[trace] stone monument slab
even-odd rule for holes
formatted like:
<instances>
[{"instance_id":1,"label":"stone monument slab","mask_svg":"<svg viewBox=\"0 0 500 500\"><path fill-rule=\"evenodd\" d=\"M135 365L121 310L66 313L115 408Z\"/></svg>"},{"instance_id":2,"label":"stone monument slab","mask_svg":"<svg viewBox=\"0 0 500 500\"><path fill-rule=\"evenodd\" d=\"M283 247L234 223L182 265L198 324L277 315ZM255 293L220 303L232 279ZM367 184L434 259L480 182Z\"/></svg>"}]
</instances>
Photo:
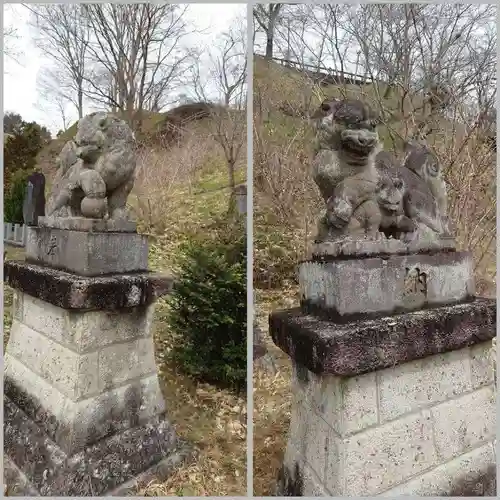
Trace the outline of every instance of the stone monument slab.
<instances>
[{"instance_id":1,"label":"stone monument slab","mask_svg":"<svg viewBox=\"0 0 500 500\"><path fill-rule=\"evenodd\" d=\"M19 261L5 261L4 266L4 280L11 287L38 299L65 309L98 310L117 310L146 305L154 301L159 297L171 291L174 283L172 276L150 272L93 277L80 276L34 264L29 264Z\"/></svg>"},{"instance_id":2,"label":"stone monument slab","mask_svg":"<svg viewBox=\"0 0 500 500\"><path fill-rule=\"evenodd\" d=\"M307 315L299 308L274 312L269 316L270 332L275 344L288 354L298 363L315 373L333 374L341 376L354 376L401 364L412 360L463 348L493 339L496 334L496 304L494 300L476 298L473 302L390 316L341 324L312 315Z\"/></svg>"},{"instance_id":3,"label":"stone monument slab","mask_svg":"<svg viewBox=\"0 0 500 500\"><path fill-rule=\"evenodd\" d=\"M45 212L45 176L41 173L36 172L28 176L25 196L23 204L23 216L24 224L28 226L36 226L39 218L44 216Z\"/></svg>"}]
</instances>

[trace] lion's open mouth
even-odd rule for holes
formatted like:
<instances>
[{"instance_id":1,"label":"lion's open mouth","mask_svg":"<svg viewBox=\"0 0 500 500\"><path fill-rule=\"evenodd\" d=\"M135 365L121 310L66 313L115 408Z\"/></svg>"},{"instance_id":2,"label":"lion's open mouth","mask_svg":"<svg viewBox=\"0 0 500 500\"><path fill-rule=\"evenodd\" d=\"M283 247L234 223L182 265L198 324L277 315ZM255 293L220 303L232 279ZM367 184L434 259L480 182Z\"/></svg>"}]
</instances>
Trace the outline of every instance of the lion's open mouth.
<instances>
[{"instance_id":1,"label":"lion's open mouth","mask_svg":"<svg viewBox=\"0 0 500 500\"><path fill-rule=\"evenodd\" d=\"M388 211L393 212L397 212L399 208L399 203L395 203L383 202L382 204L384 208Z\"/></svg>"},{"instance_id":2,"label":"lion's open mouth","mask_svg":"<svg viewBox=\"0 0 500 500\"><path fill-rule=\"evenodd\" d=\"M377 134L363 129L358 130L344 130L341 134L341 142L343 149L350 153L360 157L367 157L375 148L378 142L378 138Z\"/></svg>"}]
</instances>

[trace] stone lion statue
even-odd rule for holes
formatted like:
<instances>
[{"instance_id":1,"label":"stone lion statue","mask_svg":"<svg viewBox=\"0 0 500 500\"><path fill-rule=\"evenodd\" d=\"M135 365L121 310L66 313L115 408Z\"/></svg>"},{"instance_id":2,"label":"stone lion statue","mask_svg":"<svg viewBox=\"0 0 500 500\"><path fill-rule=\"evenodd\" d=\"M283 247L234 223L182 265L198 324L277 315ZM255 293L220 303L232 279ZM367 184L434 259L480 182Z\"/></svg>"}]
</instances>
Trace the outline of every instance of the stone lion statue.
<instances>
[{"instance_id":1,"label":"stone lion statue","mask_svg":"<svg viewBox=\"0 0 500 500\"><path fill-rule=\"evenodd\" d=\"M126 122L108 113L96 112L83 117L78 123L77 132L73 140L66 142L58 158L58 170L55 181L47 206L47 215L55 217L76 217L122 219L128 219L128 213L126 209L126 202L134 184L136 163L134 134Z\"/></svg>"},{"instance_id":2,"label":"stone lion statue","mask_svg":"<svg viewBox=\"0 0 500 500\"><path fill-rule=\"evenodd\" d=\"M315 157L313 163L313 177L326 204L326 210L318 225L318 241L322 241L347 237L360 237L377 238L379 234L381 215L377 200L377 189L378 175L374 159L381 148L376 128L377 116L370 107L358 100L350 99L324 101L317 114L313 115L313 119L318 119Z\"/></svg>"}]
</instances>

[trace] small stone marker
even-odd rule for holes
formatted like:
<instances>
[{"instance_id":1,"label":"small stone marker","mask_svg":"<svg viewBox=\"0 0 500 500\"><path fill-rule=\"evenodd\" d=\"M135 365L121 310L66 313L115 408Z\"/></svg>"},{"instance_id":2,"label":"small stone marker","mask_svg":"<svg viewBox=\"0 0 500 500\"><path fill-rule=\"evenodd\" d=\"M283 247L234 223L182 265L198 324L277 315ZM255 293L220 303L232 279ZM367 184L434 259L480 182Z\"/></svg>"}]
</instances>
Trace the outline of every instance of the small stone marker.
<instances>
[{"instance_id":1,"label":"small stone marker","mask_svg":"<svg viewBox=\"0 0 500 500\"><path fill-rule=\"evenodd\" d=\"M45 212L45 176L41 173L36 172L30 175L27 180L26 192L23 207L23 217L25 225L30 226L37 226L38 218L44 216Z\"/></svg>"},{"instance_id":2,"label":"small stone marker","mask_svg":"<svg viewBox=\"0 0 500 500\"><path fill-rule=\"evenodd\" d=\"M242 215L247 213L247 187L245 183L235 187L236 205L237 209L240 215L241 214Z\"/></svg>"}]
</instances>

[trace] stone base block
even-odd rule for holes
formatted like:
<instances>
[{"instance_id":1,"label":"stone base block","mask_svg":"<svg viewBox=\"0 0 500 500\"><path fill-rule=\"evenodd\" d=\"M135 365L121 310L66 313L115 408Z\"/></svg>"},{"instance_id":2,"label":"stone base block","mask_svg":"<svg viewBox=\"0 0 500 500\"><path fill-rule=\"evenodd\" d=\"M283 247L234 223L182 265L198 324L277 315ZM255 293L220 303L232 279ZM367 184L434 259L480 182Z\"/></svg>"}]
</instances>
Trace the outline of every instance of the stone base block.
<instances>
[{"instance_id":1,"label":"stone base block","mask_svg":"<svg viewBox=\"0 0 500 500\"><path fill-rule=\"evenodd\" d=\"M76 311L60 308L15 290L13 305L13 320L4 360L4 393L67 453L72 453L108 435L140 424L165 410L164 400L158 382L152 334L153 305L119 311Z\"/></svg>"},{"instance_id":2,"label":"stone base block","mask_svg":"<svg viewBox=\"0 0 500 500\"><path fill-rule=\"evenodd\" d=\"M7 396L4 400L4 483L10 496L57 496L74 497L85 496L134 495L137 488L145 485L154 479L164 480L180 465L192 456L191 446L177 438L171 424L162 416L157 416L142 425L129 429L97 442L76 454L68 455L44 433L42 429L14 404Z\"/></svg>"},{"instance_id":3,"label":"stone base block","mask_svg":"<svg viewBox=\"0 0 500 500\"><path fill-rule=\"evenodd\" d=\"M149 272L113 275L109 276L87 277L50 268L35 264L30 264L20 261L5 261L4 266L4 281L13 288L48 303L65 309L92 310L120 310L150 304L159 297L170 292L173 286L173 280L171 276Z\"/></svg>"},{"instance_id":4,"label":"stone base block","mask_svg":"<svg viewBox=\"0 0 500 500\"><path fill-rule=\"evenodd\" d=\"M129 220L97 219L93 219L82 217L46 217L38 217L38 226L50 228L74 231L95 232L99 233L104 232L111 232L134 233L137 231L137 226L136 222Z\"/></svg>"},{"instance_id":5,"label":"stone base block","mask_svg":"<svg viewBox=\"0 0 500 500\"><path fill-rule=\"evenodd\" d=\"M362 258L373 256L387 255L405 255L415 253L432 253L438 251L452 251L456 250L456 243L453 237L443 237L433 242L425 241L404 242L396 239L381 238L377 240L363 239L351 239L347 238L336 241L327 241L313 244L312 253L313 257L328 259L333 259L341 257Z\"/></svg>"},{"instance_id":6,"label":"stone base block","mask_svg":"<svg viewBox=\"0 0 500 500\"><path fill-rule=\"evenodd\" d=\"M370 320L361 320L348 323L336 323L303 313L299 308L271 313L269 318L270 332L275 344L299 363L315 373L327 373L342 376L354 376L385 368L428 356L455 350L472 345L478 342L492 340L496 335L496 301L492 299L476 298L473 302L391 316Z\"/></svg>"},{"instance_id":7,"label":"stone base block","mask_svg":"<svg viewBox=\"0 0 500 500\"><path fill-rule=\"evenodd\" d=\"M315 259L301 263L299 269L299 282L301 297L301 303L305 311L326 315L332 319L349 321L354 317L366 317L396 313L441 305L458 303L471 300L475 292L472 258L468 252L441 252L432 254L393 255L387 257L351 258L329 260Z\"/></svg>"},{"instance_id":8,"label":"stone base block","mask_svg":"<svg viewBox=\"0 0 500 500\"><path fill-rule=\"evenodd\" d=\"M494 450L496 429L496 402L490 341L475 344L456 351L435 355L353 377L345 377L328 374L314 374L302 365L293 362L292 387L293 401L288 441L283 466L278 479L278 495L295 496L395 496L403 495L448 496L494 495L496 486L496 463Z\"/></svg>"},{"instance_id":9,"label":"stone base block","mask_svg":"<svg viewBox=\"0 0 500 500\"><path fill-rule=\"evenodd\" d=\"M33 263L45 265L84 276L99 276L118 273L125 273L146 271L148 263L148 242L146 236L128 232L102 232L78 231L45 227L31 227L27 229L26 254L26 261Z\"/></svg>"}]
</instances>

